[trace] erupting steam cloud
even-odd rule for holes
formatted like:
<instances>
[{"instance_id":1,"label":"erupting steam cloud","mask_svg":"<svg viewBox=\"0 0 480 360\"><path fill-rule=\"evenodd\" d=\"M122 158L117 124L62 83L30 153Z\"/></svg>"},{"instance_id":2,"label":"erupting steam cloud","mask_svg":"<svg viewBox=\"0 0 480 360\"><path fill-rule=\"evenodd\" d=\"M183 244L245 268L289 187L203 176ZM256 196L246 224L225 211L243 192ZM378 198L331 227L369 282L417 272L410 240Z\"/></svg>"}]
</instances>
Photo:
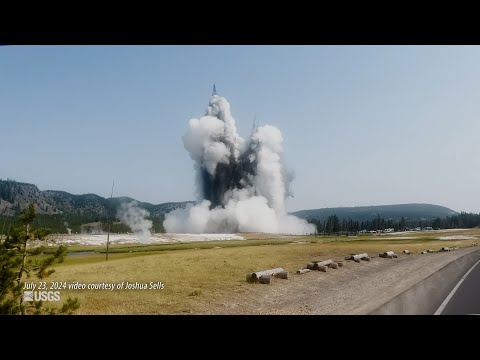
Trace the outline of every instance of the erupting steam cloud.
<instances>
[{"instance_id":1,"label":"erupting steam cloud","mask_svg":"<svg viewBox=\"0 0 480 360\"><path fill-rule=\"evenodd\" d=\"M188 131L183 137L184 146L195 163L197 194L201 202L183 209L177 209L167 214L164 223L167 232L212 233L239 232L257 232L298 234L313 233L314 226L286 212L285 199L290 195L289 186L294 177L285 171L282 161L282 133L275 127L268 125L258 127L254 130L249 139L245 140L238 135L234 119L231 114L229 102L224 98L215 94L211 98L205 117L190 119Z\"/></svg>"},{"instance_id":2,"label":"erupting steam cloud","mask_svg":"<svg viewBox=\"0 0 480 360\"><path fill-rule=\"evenodd\" d=\"M133 201L128 203L122 203L117 213L117 217L121 222L130 227L131 230L137 235L138 239L141 243L150 243L150 230L153 224L151 220L145 218L149 216L148 211L139 207L137 202Z\"/></svg>"}]
</instances>

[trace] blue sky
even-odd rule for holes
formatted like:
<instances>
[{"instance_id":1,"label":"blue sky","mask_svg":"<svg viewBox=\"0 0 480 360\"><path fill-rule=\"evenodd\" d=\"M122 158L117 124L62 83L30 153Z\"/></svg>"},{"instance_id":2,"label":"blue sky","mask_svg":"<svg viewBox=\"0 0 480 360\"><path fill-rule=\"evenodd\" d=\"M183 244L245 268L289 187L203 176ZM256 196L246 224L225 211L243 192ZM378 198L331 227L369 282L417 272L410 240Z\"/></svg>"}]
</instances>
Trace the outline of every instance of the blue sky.
<instances>
[{"instance_id":1,"label":"blue sky","mask_svg":"<svg viewBox=\"0 0 480 360\"><path fill-rule=\"evenodd\" d=\"M181 141L190 118L203 115L215 81L219 93L230 101L240 134L245 137L249 134L255 113L260 124L271 124L281 129L285 139L285 156L287 165L296 175L293 185L295 196L287 201L289 210L325 207L371 205L417 202L444 205L456 210L480 212L480 47L444 46L9 46L0 48L0 177L35 183L41 190L52 189L109 196L112 178L115 178L115 194L155 203L194 199L194 179L193 164Z\"/></svg>"}]
</instances>

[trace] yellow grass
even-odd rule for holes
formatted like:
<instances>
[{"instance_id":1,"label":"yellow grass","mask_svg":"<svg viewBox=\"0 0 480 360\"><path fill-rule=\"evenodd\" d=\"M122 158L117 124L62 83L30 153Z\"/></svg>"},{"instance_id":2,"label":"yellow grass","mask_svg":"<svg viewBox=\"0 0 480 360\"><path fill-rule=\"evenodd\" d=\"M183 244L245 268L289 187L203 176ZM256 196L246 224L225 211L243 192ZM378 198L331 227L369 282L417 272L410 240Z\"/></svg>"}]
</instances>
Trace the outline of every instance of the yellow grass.
<instances>
[{"instance_id":1,"label":"yellow grass","mask_svg":"<svg viewBox=\"0 0 480 360\"><path fill-rule=\"evenodd\" d=\"M47 285L52 281L78 282L87 284L106 282L120 283L124 282L137 283L163 282L165 289L159 290L61 290L62 300L69 296L78 297L82 305L77 314L166 314L199 313L210 307L213 302L232 292L245 292L252 286L265 286L247 283L244 278L248 272L277 267L282 267L293 273L313 259L342 259L348 254L366 252L375 256L380 252L391 250L400 253L405 249L418 253L423 250L432 249L439 249L443 246L468 246L479 240L434 240L437 236L469 235L480 236L480 229L443 233L419 233L416 239L385 240L380 236L338 237L296 237L288 239L283 238L278 245L259 245L258 241L244 241L239 245L228 247L228 242L215 242L211 248L193 248L194 244L185 244L185 250L178 250L148 251L148 246L144 251L117 253L111 254L108 262L104 262L105 254L68 257L64 264L56 266L56 272L48 278ZM272 244L277 244L273 236L264 236ZM306 241L306 243L288 243L288 241Z\"/></svg>"}]
</instances>

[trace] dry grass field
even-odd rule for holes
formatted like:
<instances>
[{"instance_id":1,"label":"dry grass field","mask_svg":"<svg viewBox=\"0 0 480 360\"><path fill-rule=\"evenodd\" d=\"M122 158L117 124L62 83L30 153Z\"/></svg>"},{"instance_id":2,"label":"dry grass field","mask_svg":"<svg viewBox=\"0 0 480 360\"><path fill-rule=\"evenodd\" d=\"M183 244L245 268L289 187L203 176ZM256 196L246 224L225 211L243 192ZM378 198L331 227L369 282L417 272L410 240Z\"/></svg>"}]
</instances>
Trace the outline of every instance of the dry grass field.
<instances>
[{"instance_id":1,"label":"dry grass field","mask_svg":"<svg viewBox=\"0 0 480 360\"><path fill-rule=\"evenodd\" d=\"M295 281L295 271L303 267L312 259L342 259L348 254L365 252L377 257L379 252L390 250L400 253L406 248L416 255L423 250L432 249L437 250L444 246L455 247L466 247L480 240L480 229L465 230L406 233L399 235L386 234L351 237L312 237L286 236L245 234L246 240L221 241L166 245L120 245L113 247L107 263L102 246L72 246L69 251L91 251L85 255L77 254L67 257L64 263L55 266L56 272L47 279L47 284L53 281L72 283L77 281L81 283L152 283L162 282L165 289L129 290L61 290L61 298L65 299L70 296L79 298L81 306L76 314L186 314L207 312L215 313L214 304L223 298L248 291L252 286L269 286L247 283L244 278L248 272L278 267L282 267L292 273L292 281ZM453 240L439 240L438 237L449 236Z\"/></svg>"}]
</instances>

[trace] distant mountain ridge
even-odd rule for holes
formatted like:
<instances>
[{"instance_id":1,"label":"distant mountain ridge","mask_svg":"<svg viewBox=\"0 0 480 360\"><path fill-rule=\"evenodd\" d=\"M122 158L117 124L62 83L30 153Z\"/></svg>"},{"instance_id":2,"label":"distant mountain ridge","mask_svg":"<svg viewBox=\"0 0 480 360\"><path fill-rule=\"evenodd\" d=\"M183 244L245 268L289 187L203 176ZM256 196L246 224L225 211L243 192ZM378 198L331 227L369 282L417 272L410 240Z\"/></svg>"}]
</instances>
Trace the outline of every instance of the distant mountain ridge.
<instances>
[{"instance_id":1,"label":"distant mountain ridge","mask_svg":"<svg viewBox=\"0 0 480 360\"><path fill-rule=\"evenodd\" d=\"M11 180L0 180L0 215L12 216L16 214L28 205L32 201L37 204L37 210L38 214L54 215L67 214L108 216L110 208L114 214L117 208L123 203L137 200L127 197L117 197L110 199L104 198L95 194L87 194L77 195L62 191L50 190L40 191L36 185L18 182ZM195 201L175 202L170 202L159 204L152 204L138 201L138 206L148 211L152 217L160 217L169 212L177 208L183 208Z\"/></svg>"},{"instance_id":2,"label":"distant mountain ridge","mask_svg":"<svg viewBox=\"0 0 480 360\"><path fill-rule=\"evenodd\" d=\"M448 216L458 215L458 212L443 206L428 204L417 204L401 204L373 206L345 207L329 208L325 208L306 210L302 210L291 213L301 218L308 220L312 219L324 221L331 215L336 215L340 220L345 219L350 219L354 221L362 221L371 220L379 216L385 219L399 220L403 217L407 220L427 219L444 218Z\"/></svg>"},{"instance_id":3,"label":"distant mountain ridge","mask_svg":"<svg viewBox=\"0 0 480 360\"><path fill-rule=\"evenodd\" d=\"M36 185L0 179L0 215L11 216L17 214L32 201L37 204L37 210L39 214L54 215L70 214L81 215L90 215L102 217L107 217L110 208L114 214L122 203L136 201L128 197L104 198L95 194L88 194L76 195L63 191L48 190L40 191ZM336 215L341 219L350 219L356 221L372 220L378 216L387 219L399 220L402 216L407 220L443 218L459 214L457 212L443 206L428 204L399 204L395 205L349 207L325 208L295 211L292 214L304 219L313 219L325 221L331 215ZM194 201L174 202L169 202L155 205L150 203L137 201L140 207L148 211L153 218L158 218L175 209L185 207L189 204L194 204Z\"/></svg>"}]
</instances>

